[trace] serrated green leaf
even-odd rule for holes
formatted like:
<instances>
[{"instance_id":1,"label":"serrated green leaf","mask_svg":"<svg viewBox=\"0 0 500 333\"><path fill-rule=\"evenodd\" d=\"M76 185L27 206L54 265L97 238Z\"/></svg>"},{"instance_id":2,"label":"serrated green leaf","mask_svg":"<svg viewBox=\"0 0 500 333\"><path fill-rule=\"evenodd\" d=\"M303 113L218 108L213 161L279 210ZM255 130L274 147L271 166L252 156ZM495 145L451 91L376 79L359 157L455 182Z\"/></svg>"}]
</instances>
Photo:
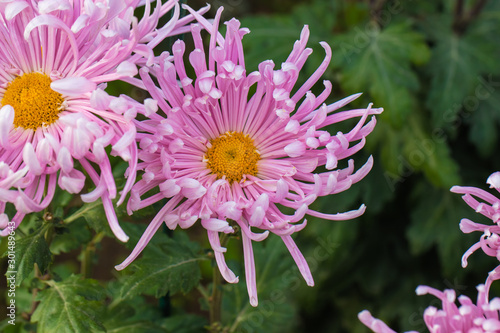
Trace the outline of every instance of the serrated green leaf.
<instances>
[{"instance_id":1,"label":"serrated green leaf","mask_svg":"<svg viewBox=\"0 0 500 333\"><path fill-rule=\"evenodd\" d=\"M45 232L49 229L49 224L43 224L27 236L20 238L15 241L14 255L13 262L8 262L9 267L8 271L16 272L16 286L20 286L23 280L28 277L34 268L35 262L43 273L52 261L52 255L49 249L49 247L45 239ZM4 257L11 259L9 256L10 249L7 250L9 251L4 253Z\"/></svg>"},{"instance_id":2,"label":"serrated green leaf","mask_svg":"<svg viewBox=\"0 0 500 333\"><path fill-rule=\"evenodd\" d=\"M426 103L427 107L432 111L432 117L433 125L437 128L453 129L458 112L468 103L468 99L474 97L474 91L479 84L478 80L482 73L489 73L496 70L498 47L497 33L494 26L489 25L488 22L479 22L470 26L464 35L458 35L450 29L451 24L447 19L442 19L442 23L435 37L435 47L430 61L427 67L427 71L431 77L428 97Z\"/></svg>"},{"instance_id":3,"label":"serrated green leaf","mask_svg":"<svg viewBox=\"0 0 500 333\"><path fill-rule=\"evenodd\" d=\"M138 333L145 332L165 332L159 322L164 316L160 308L155 304L145 300L141 295L126 299L120 298L121 281L110 281L107 286L108 296L113 302L106 308L103 316L104 320L103 324L108 332Z\"/></svg>"},{"instance_id":4,"label":"serrated green leaf","mask_svg":"<svg viewBox=\"0 0 500 333\"><path fill-rule=\"evenodd\" d=\"M140 308L137 304L133 306L122 302L118 304L110 311L106 313L104 324L107 333L140 333L144 332L159 333L163 333L164 329L141 315L147 304L141 304Z\"/></svg>"},{"instance_id":5,"label":"serrated green leaf","mask_svg":"<svg viewBox=\"0 0 500 333\"><path fill-rule=\"evenodd\" d=\"M124 272L127 275L123 277L120 295L123 298L127 298L145 293L159 297L165 295L168 291L172 294L181 291L185 293L197 285L201 277L199 261L204 259L197 254L198 244L190 241L186 234L180 231L173 232L173 237L169 237L165 234L159 231L153 238L145 249L141 258L135 260ZM143 230L142 226L137 228L130 225L125 225L125 230L131 237L133 244L138 234L137 230Z\"/></svg>"},{"instance_id":6,"label":"serrated green leaf","mask_svg":"<svg viewBox=\"0 0 500 333\"><path fill-rule=\"evenodd\" d=\"M105 294L104 289L97 281L90 279L82 279L74 275L63 281L59 282L51 280L43 282L49 286L48 288L40 291L36 299L40 301L30 321L38 323L37 328L37 333L51 333L56 332L60 333L81 332L97 332L106 331L99 318L102 311L102 303L101 301Z\"/></svg>"},{"instance_id":7,"label":"serrated green leaf","mask_svg":"<svg viewBox=\"0 0 500 333\"><path fill-rule=\"evenodd\" d=\"M123 279L121 297L126 298L141 294L146 294L155 295L156 298L166 295L168 291L173 294L179 291L186 293L197 285L201 277L198 265L199 258L194 257L190 258L172 257L167 255L154 258L142 258L137 260L130 268L132 274Z\"/></svg>"},{"instance_id":8,"label":"serrated green leaf","mask_svg":"<svg viewBox=\"0 0 500 333\"><path fill-rule=\"evenodd\" d=\"M341 81L343 88L347 91L368 91L373 98L374 104L385 107L385 112L380 116L390 121L392 125L401 126L414 105L414 99L413 95L419 87L419 80L410 65L425 63L429 57L429 50L424 40L424 36L413 30L407 23L394 23L382 30L374 29L367 31L360 29L354 29L346 35L338 37L333 46L339 55L334 63L343 70Z\"/></svg>"}]
</instances>

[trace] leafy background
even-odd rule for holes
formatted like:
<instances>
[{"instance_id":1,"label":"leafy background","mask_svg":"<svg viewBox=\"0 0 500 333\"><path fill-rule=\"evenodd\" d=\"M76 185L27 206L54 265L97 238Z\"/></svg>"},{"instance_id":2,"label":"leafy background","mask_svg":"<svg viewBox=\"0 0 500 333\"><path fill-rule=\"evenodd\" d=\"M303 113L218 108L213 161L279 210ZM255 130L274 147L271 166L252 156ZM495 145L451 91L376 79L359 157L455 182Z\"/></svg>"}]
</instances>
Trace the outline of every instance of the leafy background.
<instances>
[{"instance_id":1,"label":"leafy background","mask_svg":"<svg viewBox=\"0 0 500 333\"><path fill-rule=\"evenodd\" d=\"M307 228L294 237L310 264L317 286L307 287L283 245L274 237L255 245L259 299L259 308L250 307L243 281L236 285L223 284L222 325L211 330L227 332L369 332L355 317L360 310L367 309L397 330L426 330L422 317L425 307L439 304L430 296L416 296L414 290L420 283L440 289L452 289L476 299L476 285L482 283L497 261L478 253L473 255L467 268L460 267L460 256L480 235L463 235L458 228L459 219L467 217L481 223L481 217L473 212L458 196L449 192L450 187L458 184L486 188L485 179L500 168L500 155L497 150L500 121L500 34L500 4L496 1L474 0L407 1L397 0L292 1L288 0L223 0L210 2L214 8L224 5L224 20L236 16L252 32L244 38L247 71L255 70L259 62L272 58L278 65L285 59L305 23L311 30L309 45L314 51L304 69L302 80L312 73L325 56L319 41L327 41L333 48L333 61L324 76L335 85L330 102L357 92L365 92L351 107L364 107L370 102L385 108L373 133L368 137L367 147L355 158L361 162L371 155L375 158L374 168L365 179L345 193L320 199L315 204L318 210L332 213L353 209L365 202L368 208L364 216L353 221L333 222L310 218ZM16 327L0 322L0 332L203 332L209 325L208 305L214 264L203 229L192 228L186 233L176 230L159 232L142 256L124 272L117 272L112 268L126 257L158 207L150 207L131 217L119 210L120 221L131 238L125 245L113 239L99 204L83 204L79 199L60 192L49 209L24 221L18 232L17 251ZM228 244L229 265L243 278L241 246L239 239L231 238ZM130 94L141 97L141 93L120 84L110 85L110 92ZM1 279L0 304L7 300L5 279ZM204 5L204 1L187 1L194 9ZM500 287L494 283L491 297L499 296ZM124 172L119 160L115 162L116 175ZM7 271L6 257L1 260L1 271ZM6 251L7 241L0 242L0 251ZM5 309L2 305L0 316L5 319Z\"/></svg>"}]
</instances>

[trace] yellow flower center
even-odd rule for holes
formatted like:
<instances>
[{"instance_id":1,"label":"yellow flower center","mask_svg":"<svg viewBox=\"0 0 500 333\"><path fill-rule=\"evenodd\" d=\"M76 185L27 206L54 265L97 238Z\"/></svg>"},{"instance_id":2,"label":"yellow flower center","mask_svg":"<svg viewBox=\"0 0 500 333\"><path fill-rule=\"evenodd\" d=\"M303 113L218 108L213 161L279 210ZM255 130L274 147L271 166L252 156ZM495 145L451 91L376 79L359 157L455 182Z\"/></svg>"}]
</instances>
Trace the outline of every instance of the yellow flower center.
<instances>
[{"instance_id":1,"label":"yellow flower center","mask_svg":"<svg viewBox=\"0 0 500 333\"><path fill-rule=\"evenodd\" d=\"M211 170L213 174L217 174L217 178L220 179L224 176L228 182L239 181L243 178L243 175L257 175L257 163L260 158L260 155L253 144L253 140L246 135L236 132L227 132L210 141L212 146L207 150L206 156L207 162L207 167Z\"/></svg>"},{"instance_id":2,"label":"yellow flower center","mask_svg":"<svg viewBox=\"0 0 500 333\"><path fill-rule=\"evenodd\" d=\"M5 105L11 105L14 109L15 114L14 119L14 126L35 130L40 127L52 124L57 120L62 109L64 100L61 94L55 91L50 88L51 80L47 75L40 73L33 72L27 73L17 77L9 83L0 104Z\"/></svg>"}]
</instances>

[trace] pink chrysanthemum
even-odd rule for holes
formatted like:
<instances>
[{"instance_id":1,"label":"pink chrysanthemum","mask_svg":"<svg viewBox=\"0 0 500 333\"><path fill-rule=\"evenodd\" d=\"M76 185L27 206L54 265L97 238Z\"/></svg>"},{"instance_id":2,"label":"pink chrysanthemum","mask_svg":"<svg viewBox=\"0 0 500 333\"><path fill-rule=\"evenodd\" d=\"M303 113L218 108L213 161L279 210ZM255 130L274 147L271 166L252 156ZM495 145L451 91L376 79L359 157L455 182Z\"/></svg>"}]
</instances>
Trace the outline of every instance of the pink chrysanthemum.
<instances>
[{"instance_id":1,"label":"pink chrysanthemum","mask_svg":"<svg viewBox=\"0 0 500 333\"><path fill-rule=\"evenodd\" d=\"M139 70L144 85L165 114L156 113L155 104L150 102L142 110L149 118L137 124L138 130L140 169L145 171L141 179L132 189L128 207L130 212L148 206L165 198L170 198L150 224L131 254L117 269L122 270L137 257L163 222L170 228L188 228L201 218L201 225L206 229L221 275L232 284L239 280L225 263L224 254L226 250L220 243L219 233L234 233L234 226L240 227L244 255L246 279L250 302L254 306L258 304L252 241L262 241L271 232L281 237L309 286L314 284L308 264L290 236L305 227L307 221L299 222L307 215L333 220L346 220L360 216L366 208L363 204L358 210L331 215L317 212L309 208L317 197L342 192L363 178L372 167L372 157L355 173L352 159L345 169L337 169L337 162L354 154L364 146L365 138L375 127L375 117L365 124L369 115L382 113L382 109L358 109L333 113L361 95L357 94L329 105L323 104L331 91L331 82L324 81L325 90L316 97L310 90L327 68L331 57L331 49L325 42L321 43L326 52L326 57L314 74L300 87L294 89L300 71L312 50L306 47L309 33L307 26L303 30L291 53L280 69L274 69L274 63L270 60L260 63L258 72L246 72L241 38L250 31L241 27L238 20L233 19L226 23L227 29L225 38L218 32L221 9L217 14L212 24L188 8L201 24L192 26L195 49L188 57L196 76L195 81L187 76L183 58L186 45L178 40L173 47L173 57L164 52L153 66ZM331 135L324 127L358 116L360 121L350 132ZM211 34L207 55L200 34L202 27ZM291 208L296 212L292 215L286 215L280 211L279 205ZM326 167L327 172L314 172L319 167ZM158 88L150 75L157 77Z\"/></svg>"},{"instance_id":2,"label":"pink chrysanthemum","mask_svg":"<svg viewBox=\"0 0 500 333\"><path fill-rule=\"evenodd\" d=\"M462 266L466 268L468 257L474 252L480 248L488 255L497 258L500 262L500 199L488 192L475 187L469 187L455 186L451 188L451 192L463 194L462 198L467 204L477 212L492 220L493 224L488 225L477 223L465 218L460 221L460 230L465 233L469 233L480 230L483 234L478 242L468 249L464 254L462 258ZM495 172L488 177L487 182L490 186L500 192L500 172ZM480 202L476 198L481 200Z\"/></svg>"},{"instance_id":3,"label":"pink chrysanthemum","mask_svg":"<svg viewBox=\"0 0 500 333\"><path fill-rule=\"evenodd\" d=\"M477 286L478 296L476 304L473 303L471 299L463 295L458 297L459 306L455 303L456 295L454 290L446 290L442 292L433 288L425 286L419 286L416 291L418 295L431 294L441 300L442 304L442 309L431 306L424 311L424 320L430 333L449 333L453 332L470 333L500 332L500 298L494 298L490 301L488 294L493 281L500 279L500 267L490 273L485 284ZM359 320L374 332L379 333L397 333L380 320L373 317L366 309L358 314ZM407 333L417 333L414 331Z\"/></svg>"},{"instance_id":4,"label":"pink chrysanthemum","mask_svg":"<svg viewBox=\"0 0 500 333\"><path fill-rule=\"evenodd\" d=\"M179 20L179 7L176 0L171 0L162 5L159 1L153 12L148 0L145 4L145 13L140 22L132 15L141 0L70 0L21 1L3 1L0 6L0 227L4 236L18 225L26 214L43 210L51 203L57 184L62 189L75 194L82 190L86 177L77 167L77 162L90 177L96 187L92 192L81 196L83 201L91 202L101 198L112 230L119 239L125 242L128 238L118 224L111 200L118 195L105 147L111 146L111 154L129 161L128 180L120 200L121 202L135 181L135 171L137 163L136 130L131 120L135 115L135 110L128 108L124 98L111 97L104 92L106 82L128 78L138 73L135 62L143 57L153 60L154 56L151 48L167 36L183 32L192 16ZM164 28L155 30L159 18L175 7L174 17ZM10 217L5 213L8 202L15 206L16 214Z\"/></svg>"}]
</instances>

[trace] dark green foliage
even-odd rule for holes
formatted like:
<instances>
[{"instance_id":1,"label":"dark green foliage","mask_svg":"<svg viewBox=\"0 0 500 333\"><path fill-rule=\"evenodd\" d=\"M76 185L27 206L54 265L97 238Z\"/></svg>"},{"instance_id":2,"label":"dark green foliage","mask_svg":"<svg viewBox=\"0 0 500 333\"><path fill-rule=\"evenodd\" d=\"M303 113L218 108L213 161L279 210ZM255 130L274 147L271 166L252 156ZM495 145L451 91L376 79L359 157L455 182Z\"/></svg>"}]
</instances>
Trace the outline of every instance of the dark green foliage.
<instances>
[{"instance_id":1,"label":"dark green foliage","mask_svg":"<svg viewBox=\"0 0 500 333\"><path fill-rule=\"evenodd\" d=\"M127 301L121 300L118 304L110 306L105 313L103 325L106 327L106 332L123 333L139 333L143 332L160 333L165 331L160 326L153 322L158 313L152 309L151 305L146 304L143 299L137 297L132 300Z\"/></svg>"},{"instance_id":2,"label":"dark green foliage","mask_svg":"<svg viewBox=\"0 0 500 333\"><path fill-rule=\"evenodd\" d=\"M161 332L176 333L194 333L203 332L206 327L208 323L207 319L203 317L198 315L188 314L179 314L165 319L162 321L161 326L164 330Z\"/></svg>"},{"instance_id":3,"label":"dark green foliage","mask_svg":"<svg viewBox=\"0 0 500 333\"><path fill-rule=\"evenodd\" d=\"M15 262L14 269L9 269L16 272L16 285L20 286L24 279L26 279L32 272L36 263L40 271L44 272L52 260L52 256L45 238L45 234L50 227L50 224L42 224L35 230L26 236L18 239L15 243ZM5 252L3 256L7 256L7 252Z\"/></svg>"},{"instance_id":4,"label":"dark green foliage","mask_svg":"<svg viewBox=\"0 0 500 333\"><path fill-rule=\"evenodd\" d=\"M86 203L81 206L82 207L65 219L65 223L71 223L77 219L82 218L86 221L89 226L97 232L104 232L111 237L113 235L108 225L104 209L100 200L90 203Z\"/></svg>"},{"instance_id":5,"label":"dark green foliage","mask_svg":"<svg viewBox=\"0 0 500 333\"><path fill-rule=\"evenodd\" d=\"M199 261L204 259L197 254L199 247L197 243L190 242L188 237L183 233L179 231L171 238L159 232L143 253L142 257L136 259L126 271L121 281L122 282L120 294L120 298L127 298L145 293L159 297L166 295L167 293L174 294L180 291L186 293L197 285L201 277L199 266ZM137 232L137 228L127 228L128 231ZM128 233L132 236L132 240L136 238L133 233Z\"/></svg>"},{"instance_id":6,"label":"dark green foliage","mask_svg":"<svg viewBox=\"0 0 500 333\"><path fill-rule=\"evenodd\" d=\"M99 317L102 309L102 305L101 301L104 295L104 288L100 286L97 281L89 279L82 279L78 276L72 276L63 281L59 282L51 280L43 282L47 285L47 288L40 291L37 298L40 302L31 319L34 322L38 322L37 332L41 333L48 332L95 332L106 331Z\"/></svg>"},{"instance_id":7,"label":"dark green foliage","mask_svg":"<svg viewBox=\"0 0 500 333\"><path fill-rule=\"evenodd\" d=\"M494 153L497 146L498 138L498 134L497 130L500 124L500 112L498 112L497 107L500 103L500 95L498 91L494 91L491 96L489 91L482 90L482 96L487 97L484 103L480 104L477 111L471 114L469 119L465 120L471 124L471 129L469 135L470 140L476 147L481 156L486 158Z\"/></svg>"},{"instance_id":8,"label":"dark green foliage","mask_svg":"<svg viewBox=\"0 0 500 333\"><path fill-rule=\"evenodd\" d=\"M50 245L50 251L54 254L66 253L72 250L79 248L83 244L89 242L91 239L91 233L87 224L83 219L81 219L64 226L56 227L54 231L55 235Z\"/></svg>"},{"instance_id":9,"label":"dark green foliage","mask_svg":"<svg viewBox=\"0 0 500 333\"><path fill-rule=\"evenodd\" d=\"M436 246L440 257L447 260L442 261L442 268L445 276L453 276L453 273L461 273L457 268L460 264L460 259L462 255L472 243L471 238L466 236L459 230L458 223L461 219L467 217L473 219L476 214L467 206L462 201L459 195L454 194L447 191L437 190L427 185L416 186L412 197L422 196L422 193L426 193L425 198L418 201L411 214L411 223L407 229L407 236L409 240L410 250L413 255L418 255L430 250L432 246Z\"/></svg>"},{"instance_id":10,"label":"dark green foliage","mask_svg":"<svg viewBox=\"0 0 500 333\"><path fill-rule=\"evenodd\" d=\"M295 291L301 285L305 286L305 282L300 275L280 238L276 236L268 237L265 247L260 243L254 243L254 253L256 260L256 275L259 305L256 309L250 305L246 285L242 283L234 284L225 284L223 290L223 307L222 322L230 327L230 332L269 332L290 331L296 324L295 320L297 308L290 300L290 293ZM244 272L242 266L238 273L240 281L244 282Z\"/></svg>"},{"instance_id":11,"label":"dark green foliage","mask_svg":"<svg viewBox=\"0 0 500 333\"><path fill-rule=\"evenodd\" d=\"M419 82L416 74L411 68L411 64L420 65L425 64L429 57L429 49L424 40L424 36L418 32L414 31L408 23L395 23L382 29L376 25L364 29L358 28L343 36L339 36L334 45L342 69L341 83L346 91L359 92L369 92L377 106L382 105L386 111L382 116L395 126L400 127L416 104L414 95L419 87Z\"/></svg>"}]
</instances>

